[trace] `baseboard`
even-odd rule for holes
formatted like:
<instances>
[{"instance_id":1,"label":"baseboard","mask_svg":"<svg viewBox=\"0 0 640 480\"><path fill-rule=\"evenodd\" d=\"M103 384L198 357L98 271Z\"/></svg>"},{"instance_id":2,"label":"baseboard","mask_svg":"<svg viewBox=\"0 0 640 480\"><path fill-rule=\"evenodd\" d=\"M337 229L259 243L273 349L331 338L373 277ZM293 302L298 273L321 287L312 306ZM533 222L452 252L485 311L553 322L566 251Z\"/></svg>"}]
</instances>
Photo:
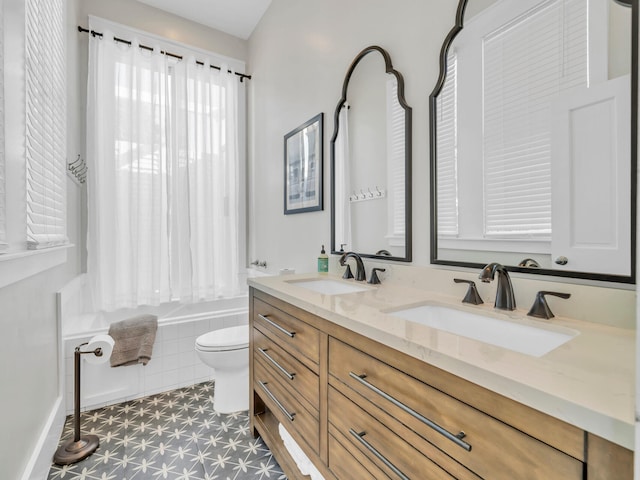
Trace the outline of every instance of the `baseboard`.
<instances>
[{"instance_id":1,"label":"baseboard","mask_svg":"<svg viewBox=\"0 0 640 480\"><path fill-rule=\"evenodd\" d=\"M58 396L55 401L46 423L34 448L26 468L22 476L22 480L46 480L51 466L53 456L56 450L64 426L65 418L65 411L62 396Z\"/></svg>"}]
</instances>

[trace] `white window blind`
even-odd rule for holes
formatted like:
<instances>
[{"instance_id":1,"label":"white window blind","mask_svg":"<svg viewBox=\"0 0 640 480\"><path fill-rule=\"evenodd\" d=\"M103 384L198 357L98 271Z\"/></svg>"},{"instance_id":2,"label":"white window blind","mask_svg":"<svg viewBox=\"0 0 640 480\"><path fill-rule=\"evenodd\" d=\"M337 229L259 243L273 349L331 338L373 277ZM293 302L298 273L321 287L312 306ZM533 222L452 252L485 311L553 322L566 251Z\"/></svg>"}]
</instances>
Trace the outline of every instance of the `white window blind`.
<instances>
[{"instance_id":1,"label":"white window blind","mask_svg":"<svg viewBox=\"0 0 640 480\"><path fill-rule=\"evenodd\" d=\"M391 246L404 246L405 224L405 153L406 111L399 102L398 91L398 82L395 76L391 76L387 82L387 163L389 187L389 223L387 237Z\"/></svg>"},{"instance_id":2,"label":"white window blind","mask_svg":"<svg viewBox=\"0 0 640 480\"><path fill-rule=\"evenodd\" d=\"M458 190L457 167L457 76L456 65L457 59L455 51L451 49L448 54L447 65L447 75L441 91L438 96L437 103L437 116L436 120L437 128L436 148L437 154L437 206L438 235L454 236L458 234Z\"/></svg>"},{"instance_id":3,"label":"white window blind","mask_svg":"<svg viewBox=\"0 0 640 480\"><path fill-rule=\"evenodd\" d=\"M588 21L587 0L548 0L485 37L483 44L483 77L484 178L485 236L490 237L551 237L551 181L550 158L552 100L565 90L588 85Z\"/></svg>"},{"instance_id":4,"label":"white window blind","mask_svg":"<svg viewBox=\"0 0 640 480\"><path fill-rule=\"evenodd\" d=\"M4 21L4 1L0 0L0 254L7 249L6 228L6 188L5 163L4 130L4 119L5 115L4 100L4 37L3 33Z\"/></svg>"},{"instance_id":5,"label":"white window blind","mask_svg":"<svg viewBox=\"0 0 640 480\"><path fill-rule=\"evenodd\" d=\"M63 0L26 0L25 65L26 97L27 237L27 244L30 249L39 249L66 243L66 180L65 173L66 151L66 99L64 15L65 7Z\"/></svg>"}]
</instances>

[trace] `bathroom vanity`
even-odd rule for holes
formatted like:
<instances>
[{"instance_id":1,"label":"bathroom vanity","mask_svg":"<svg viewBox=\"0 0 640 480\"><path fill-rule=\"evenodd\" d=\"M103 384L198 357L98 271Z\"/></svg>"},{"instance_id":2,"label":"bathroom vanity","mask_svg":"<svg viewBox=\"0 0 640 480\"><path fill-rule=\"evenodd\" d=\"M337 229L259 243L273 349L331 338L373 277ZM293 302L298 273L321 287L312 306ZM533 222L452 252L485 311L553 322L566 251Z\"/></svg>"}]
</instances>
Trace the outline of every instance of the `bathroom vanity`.
<instances>
[{"instance_id":1,"label":"bathroom vanity","mask_svg":"<svg viewBox=\"0 0 640 480\"><path fill-rule=\"evenodd\" d=\"M476 308L484 315L494 315L490 306L464 307L455 299L414 288L389 284L373 287L325 275L297 275L250 279L250 343L251 429L268 445L289 478L303 478L280 438L278 424L282 424L326 479L406 478L413 479L627 479L633 478L633 379L634 331L556 318L549 329L576 330L577 336L538 358L399 318L393 313L403 306L433 304L465 309ZM329 294L314 288L323 282L339 287Z\"/></svg>"}]
</instances>

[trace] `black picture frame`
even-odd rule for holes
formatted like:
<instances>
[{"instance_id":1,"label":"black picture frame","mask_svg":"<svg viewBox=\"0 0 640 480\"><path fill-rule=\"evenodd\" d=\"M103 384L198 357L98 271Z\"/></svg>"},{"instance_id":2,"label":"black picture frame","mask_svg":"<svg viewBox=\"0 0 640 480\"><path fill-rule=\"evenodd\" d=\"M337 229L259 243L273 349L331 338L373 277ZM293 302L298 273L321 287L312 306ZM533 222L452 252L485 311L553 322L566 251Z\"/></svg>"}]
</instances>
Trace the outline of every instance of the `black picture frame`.
<instances>
[{"instance_id":1,"label":"black picture frame","mask_svg":"<svg viewBox=\"0 0 640 480\"><path fill-rule=\"evenodd\" d=\"M284 215L323 210L323 174L324 140L323 135L324 113L320 113L284 136Z\"/></svg>"}]
</instances>

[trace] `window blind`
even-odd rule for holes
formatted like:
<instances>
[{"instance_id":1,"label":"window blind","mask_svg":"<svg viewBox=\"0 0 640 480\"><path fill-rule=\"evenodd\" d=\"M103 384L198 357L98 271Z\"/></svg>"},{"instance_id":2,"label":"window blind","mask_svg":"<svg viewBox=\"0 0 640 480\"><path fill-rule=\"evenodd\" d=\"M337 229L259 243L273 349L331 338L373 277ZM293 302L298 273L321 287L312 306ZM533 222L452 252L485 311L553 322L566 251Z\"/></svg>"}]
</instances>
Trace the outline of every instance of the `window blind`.
<instances>
[{"instance_id":1,"label":"window blind","mask_svg":"<svg viewBox=\"0 0 640 480\"><path fill-rule=\"evenodd\" d=\"M64 23L65 0L27 0L25 5L26 13L25 55L26 107L27 243L29 249L36 249L63 244L68 241L66 234L66 180L65 173L66 151L66 95Z\"/></svg>"},{"instance_id":2,"label":"window blind","mask_svg":"<svg viewBox=\"0 0 640 480\"><path fill-rule=\"evenodd\" d=\"M400 103L398 97L398 82L395 76L391 76L387 82L387 125L388 173L387 177L389 182L389 209L390 207L388 236L391 240L396 237L401 238L405 233L405 152L406 112Z\"/></svg>"},{"instance_id":3,"label":"window blind","mask_svg":"<svg viewBox=\"0 0 640 480\"><path fill-rule=\"evenodd\" d=\"M587 0L548 0L485 37L483 42L484 202L484 227L486 236L551 237L551 127L553 99L567 89L588 85L588 57Z\"/></svg>"},{"instance_id":4,"label":"window blind","mask_svg":"<svg viewBox=\"0 0 640 480\"><path fill-rule=\"evenodd\" d=\"M4 7L3 9L4 2L0 0L0 254L7 249L7 222L6 218L7 200L4 152L4 33Z\"/></svg>"},{"instance_id":5,"label":"window blind","mask_svg":"<svg viewBox=\"0 0 640 480\"><path fill-rule=\"evenodd\" d=\"M455 51L451 49L448 54L447 65L447 75L441 91L438 96L437 103L437 136L436 140L437 162L437 207L438 235L454 236L458 234L458 195L457 162L457 74L456 65L457 59Z\"/></svg>"},{"instance_id":6,"label":"window blind","mask_svg":"<svg viewBox=\"0 0 640 480\"><path fill-rule=\"evenodd\" d=\"M3 33L4 17L4 13L3 0L0 0L0 254L7 249L6 230L6 189L4 136L4 81L4 37Z\"/></svg>"}]
</instances>

